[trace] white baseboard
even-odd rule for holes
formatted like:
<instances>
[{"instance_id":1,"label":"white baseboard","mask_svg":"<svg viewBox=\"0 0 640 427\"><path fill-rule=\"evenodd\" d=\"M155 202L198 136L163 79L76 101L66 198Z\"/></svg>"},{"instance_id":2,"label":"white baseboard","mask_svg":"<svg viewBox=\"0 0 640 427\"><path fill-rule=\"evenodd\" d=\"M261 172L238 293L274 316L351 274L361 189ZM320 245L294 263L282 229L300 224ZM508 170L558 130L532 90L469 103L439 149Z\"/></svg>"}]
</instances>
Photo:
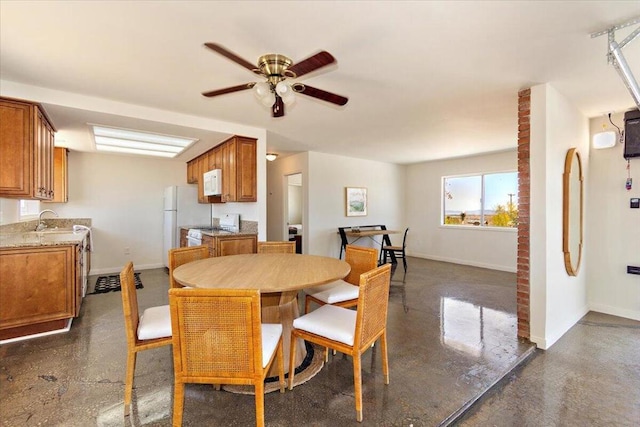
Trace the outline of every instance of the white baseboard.
<instances>
[{"instance_id":1,"label":"white baseboard","mask_svg":"<svg viewBox=\"0 0 640 427\"><path fill-rule=\"evenodd\" d=\"M589 310L605 314L613 315L619 317L640 321L640 311L636 310L632 310L615 307L610 306L602 304L589 304Z\"/></svg>"},{"instance_id":2,"label":"white baseboard","mask_svg":"<svg viewBox=\"0 0 640 427\"><path fill-rule=\"evenodd\" d=\"M518 268L514 266L513 267L509 266L489 264L454 258L436 256L424 254L416 253L407 253L408 256L432 260L472 266L494 270L516 273Z\"/></svg>"},{"instance_id":3,"label":"white baseboard","mask_svg":"<svg viewBox=\"0 0 640 427\"><path fill-rule=\"evenodd\" d=\"M559 326L554 324L554 330L547 333L545 337L541 337L536 335L530 335L530 341L534 342L538 348L545 350L549 349L552 345L562 338L562 336L578 323L580 319L589 312L589 307L585 306L582 309L578 310L572 318L568 319ZM548 331L551 328L547 328Z\"/></svg>"},{"instance_id":4,"label":"white baseboard","mask_svg":"<svg viewBox=\"0 0 640 427\"><path fill-rule=\"evenodd\" d=\"M90 276L103 275L108 275L119 274L124 266L117 267L113 267L98 269L92 268L89 274ZM161 268L165 268L164 264L135 264L134 262L134 267L135 271L139 271L143 270Z\"/></svg>"}]
</instances>

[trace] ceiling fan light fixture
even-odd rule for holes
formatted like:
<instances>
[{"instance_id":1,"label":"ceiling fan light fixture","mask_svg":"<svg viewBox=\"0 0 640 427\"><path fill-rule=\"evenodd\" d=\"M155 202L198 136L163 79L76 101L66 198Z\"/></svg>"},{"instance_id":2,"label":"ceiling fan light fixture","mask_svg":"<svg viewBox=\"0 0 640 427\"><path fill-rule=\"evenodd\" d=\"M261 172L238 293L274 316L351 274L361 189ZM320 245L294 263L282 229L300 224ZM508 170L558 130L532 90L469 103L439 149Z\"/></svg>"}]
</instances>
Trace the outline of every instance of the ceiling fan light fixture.
<instances>
[{"instance_id":1,"label":"ceiling fan light fixture","mask_svg":"<svg viewBox=\"0 0 640 427\"><path fill-rule=\"evenodd\" d=\"M321 51L295 64L290 58L280 54L269 54L259 57L257 67L217 43L207 42L204 46L258 75L263 77L267 80L259 83L253 82L211 91L203 92L202 95L209 98L217 96L241 91L253 88L255 96L266 106L271 108L273 117L282 117L285 113L285 105L291 105L296 99L295 92L301 93L305 96L342 106L348 102L348 98L324 90L303 85L298 83L283 82L288 79L295 79L334 63L335 59L329 52Z\"/></svg>"},{"instance_id":2,"label":"ceiling fan light fixture","mask_svg":"<svg viewBox=\"0 0 640 427\"><path fill-rule=\"evenodd\" d=\"M254 92L254 93L258 99L262 100L266 97L271 93L271 89L269 84L266 82L260 82L255 84L253 88Z\"/></svg>"},{"instance_id":3,"label":"ceiling fan light fixture","mask_svg":"<svg viewBox=\"0 0 640 427\"><path fill-rule=\"evenodd\" d=\"M295 100L294 92L291 86L291 84L284 81L280 81L276 86L275 90L277 94L281 97L285 105L291 105Z\"/></svg>"},{"instance_id":4,"label":"ceiling fan light fixture","mask_svg":"<svg viewBox=\"0 0 640 427\"><path fill-rule=\"evenodd\" d=\"M291 86L287 83L284 81L280 81L276 86L275 91L276 89L276 93L282 97L287 95L288 93L292 92Z\"/></svg>"},{"instance_id":5,"label":"ceiling fan light fixture","mask_svg":"<svg viewBox=\"0 0 640 427\"><path fill-rule=\"evenodd\" d=\"M264 97L260 99L262 104L266 107L271 107L276 101L276 95L272 92L267 93Z\"/></svg>"}]
</instances>

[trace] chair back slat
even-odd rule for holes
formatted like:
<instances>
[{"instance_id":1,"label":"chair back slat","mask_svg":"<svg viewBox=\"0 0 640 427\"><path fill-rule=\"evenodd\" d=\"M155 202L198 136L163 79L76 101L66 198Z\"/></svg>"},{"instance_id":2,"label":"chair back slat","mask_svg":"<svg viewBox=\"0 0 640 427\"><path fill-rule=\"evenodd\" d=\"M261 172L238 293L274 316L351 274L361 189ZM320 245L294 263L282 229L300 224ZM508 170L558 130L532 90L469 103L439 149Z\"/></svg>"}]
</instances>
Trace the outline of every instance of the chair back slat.
<instances>
[{"instance_id":1,"label":"chair back slat","mask_svg":"<svg viewBox=\"0 0 640 427\"><path fill-rule=\"evenodd\" d=\"M408 226L405 230L403 238L403 241L402 246L404 250L406 247L407 234L408 234L409 229Z\"/></svg>"},{"instance_id":2,"label":"chair back slat","mask_svg":"<svg viewBox=\"0 0 640 427\"><path fill-rule=\"evenodd\" d=\"M257 253L286 253L295 254L295 241L265 241L257 243Z\"/></svg>"},{"instance_id":3,"label":"chair back slat","mask_svg":"<svg viewBox=\"0 0 640 427\"><path fill-rule=\"evenodd\" d=\"M378 264L378 250L374 248L370 248L352 245L347 245L346 249L345 260L351 267L351 270L349 274L344 280L349 283L357 286L360 282L360 275L374 269Z\"/></svg>"},{"instance_id":4,"label":"chair back slat","mask_svg":"<svg viewBox=\"0 0 640 427\"><path fill-rule=\"evenodd\" d=\"M139 310L137 298L137 293L135 284L134 267L132 262L128 262L120 273L121 293L122 298L125 327L127 341L129 346L134 346L137 340L137 332L139 321Z\"/></svg>"},{"instance_id":5,"label":"chair back slat","mask_svg":"<svg viewBox=\"0 0 640 427\"><path fill-rule=\"evenodd\" d=\"M170 288L179 288L183 287L173 279L173 271L178 267L189 262L207 258L209 257L209 247L205 245L198 246L175 248L169 250L169 274Z\"/></svg>"},{"instance_id":6,"label":"chair back slat","mask_svg":"<svg viewBox=\"0 0 640 427\"><path fill-rule=\"evenodd\" d=\"M371 344L385 330L387 317L389 291L391 275L391 264L386 264L365 273L360 276L360 284L357 313L354 346L361 348Z\"/></svg>"},{"instance_id":7,"label":"chair back slat","mask_svg":"<svg viewBox=\"0 0 640 427\"><path fill-rule=\"evenodd\" d=\"M219 381L225 378L250 381L255 375L262 373L260 315L260 295L258 290L194 289L171 289L169 293L174 341L174 368L182 377L199 378L199 382L206 382L204 378L214 378Z\"/></svg>"}]
</instances>

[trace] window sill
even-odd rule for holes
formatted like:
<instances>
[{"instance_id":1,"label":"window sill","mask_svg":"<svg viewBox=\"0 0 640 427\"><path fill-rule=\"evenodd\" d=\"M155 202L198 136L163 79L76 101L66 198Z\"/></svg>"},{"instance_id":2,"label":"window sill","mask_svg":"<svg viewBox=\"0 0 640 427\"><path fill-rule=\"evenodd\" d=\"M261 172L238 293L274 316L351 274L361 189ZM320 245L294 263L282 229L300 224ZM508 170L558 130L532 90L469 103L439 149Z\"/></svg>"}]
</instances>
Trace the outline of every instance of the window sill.
<instances>
[{"instance_id":1,"label":"window sill","mask_svg":"<svg viewBox=\"0 0 640 427\"><path fill-rule=\"evenodd\" d=\"M479 231L477 230L487 231L502 232L517 233L517 227L499 227L485 226L463 225L442 225L442 224L438 226L442 229L457 230L470 230Z\"/></svg>"}]
</instances>

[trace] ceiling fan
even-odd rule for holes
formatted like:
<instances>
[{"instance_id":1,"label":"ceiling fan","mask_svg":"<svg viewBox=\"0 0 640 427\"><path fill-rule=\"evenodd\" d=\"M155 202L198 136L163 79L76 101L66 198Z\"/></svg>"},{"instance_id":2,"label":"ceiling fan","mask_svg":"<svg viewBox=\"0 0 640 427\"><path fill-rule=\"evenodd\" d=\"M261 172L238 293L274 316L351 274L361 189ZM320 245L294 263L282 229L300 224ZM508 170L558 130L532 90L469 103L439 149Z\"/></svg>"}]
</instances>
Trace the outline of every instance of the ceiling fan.
<instances>
[{"instance_id":1,"label":"ceiling fan","mask_svg":"<svg viewBox=\"0 0 640 427\"><path fill-rule=\"evenodd\" d=\"M328 52L322 51L297 63L285 56L280 54L267 54L260 57L256 66L218 44L205 42L205 46L256 74L265 78L264 82L253 82L201 93L203 96L210 97L246 90L253 88L256 94L265 105L271 105L273 117L284 117L284 105L293 101L294 92L342 106L348 102L348 98L297 82L293 83L286 82L287 79L294 79L326 66L335 62L335 58Z\"/></svg>"}]
</instances>

